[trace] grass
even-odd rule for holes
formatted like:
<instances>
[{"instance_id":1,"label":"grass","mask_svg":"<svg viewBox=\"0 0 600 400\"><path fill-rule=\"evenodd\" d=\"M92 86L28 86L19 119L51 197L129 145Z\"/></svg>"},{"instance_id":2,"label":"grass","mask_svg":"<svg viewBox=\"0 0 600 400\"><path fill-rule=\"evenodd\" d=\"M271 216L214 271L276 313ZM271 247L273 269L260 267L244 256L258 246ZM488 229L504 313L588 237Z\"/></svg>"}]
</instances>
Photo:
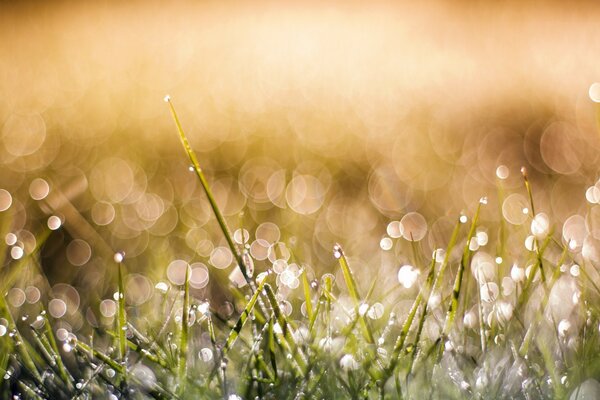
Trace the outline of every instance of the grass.
<instances>
[{"instance_id":1,"label":"grass","mask_svg":"<svg viewBox=\"0 0 600 400\"><path fill-rule=\"evenodd\" d=\"M387 292L380 291L381 277L375 277L369 282L360 282L340 244L332 248L332 264L336 259L344 282L336 282L333 273L317 277L304 267L295 273L304 306L303 313L289 309L279 274L270 268L254 277L251 257L244 245L237 245L195 154L191 148L170 98L166 98L182 143L223 235L247 285L229 290L236 299L231 315L222 312L210 301L193 296L190 286L190 267L186 267L182 285L170 290L157 289L149 302L139 307L128 305L124 253L105 263L116 267L116 315L109 326L96 324L84 335L66 331L59 317L49 317L44 300L35 303L36 317L20 315L18 307L8 304L6 296L0 297L0 317L7 329L0 337L2 347L0 397L20 396L33 399L140 398L170 399L219 398L313 399L318 398L561 398L583 396L582 382L600 375L600 358L597 354L600 291L594 280L597 273L594 264L548 231L533 237L533 250L518 249L520 261L531 265L524 279L509 278L516 290L502 294L495 292L505 277L499 271L508 271L501 257L492 265L481 266L474 257L479 251L473 248L486 198L477 203L467 234L461 233L466 216L459 216L447 243L436 243L444 248L443 257L425 255L415 240L410 243L416 268L428 272L409 289L396 284ZM20 283L22 269L30 279L45 279L37 250L5 266L2 272L2 287L4 291ZM503 221L496 227L500 230L498 247L504 256L509 235L522 235ZM556 300L562 296L571 304L571 317L555 316ZM535 218L532 187L524 170L524 188L530 200L529 223ZM397 307L396 297L411 302L407 310ZM480 272L479 268L494 269L493 277ZM40 244L49 235L46 230L38 234ZM10 226L8 213L3 215L3 227ZM7 246L0 251L8 255Z\"/></svg>"}]
</instances>

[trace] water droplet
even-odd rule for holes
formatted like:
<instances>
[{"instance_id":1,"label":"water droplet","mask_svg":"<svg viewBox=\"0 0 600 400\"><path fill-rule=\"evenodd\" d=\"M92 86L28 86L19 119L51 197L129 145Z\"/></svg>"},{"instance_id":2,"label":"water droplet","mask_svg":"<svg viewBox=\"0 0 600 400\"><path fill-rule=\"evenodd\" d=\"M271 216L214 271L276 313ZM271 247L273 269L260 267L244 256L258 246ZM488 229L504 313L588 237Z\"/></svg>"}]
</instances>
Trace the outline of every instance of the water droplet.
<instances>
[{"instance_id":1,"label":"water droplet","mask_svg":"<svg viewBox=\"0 0 600 400\"><path fill-rule=\"evenodd\" d=\"M106 373L109 378L113 378L116 374L115 370L113 369L108 369L106 372Z\"/></svg>"},{"instance_id":2,"label":"water droplet","mask_svg":"<svg viewBox=\"0 0 600 400\"><path fill-rule=\"evenodd\" d=\"M578 277L580 274L580 269L579 265L575 264L573 264L570 269L570 272L573 277Z\"/></svg>"},{"instance_id":3,"label":"water droplet","mask_svg":"<svg viewBox=\"0 0 600 400\"><path fill-rule=\"evenodd\" d=\"M537 238L544 238L548 234L550 227L550 221L548 216L544 213L538 213L533 219L531 225L531 233Z\"/></svg>"},{"instance_id":4,"label":"water droplet","mask_svg":"<svg viewBox=\"0 0 600 400\"><path fill-rule=\"evenodd\" d=\"M489 204L488 203L488 198L485 196L480 198L480 204L485 205Z\"/></svg>"},{"instance_id":5,"label":"water droplet","mask_svg":"<svg viewBox=\"0 0 600 400\"><path fill-rule=\"evenodd\" d=\"M200 312L202 315L206 315L208 314L210 309L210 305L209 302L205 301L201 303L200 303L197 308L199 313Z\"/></svg>"},{"instance_id":6,"label":"water droplet","mask_svg":"<svg viewBox=\"0 0 600 400\"><path fill-rule=\"evenodd\" d=\"M559 322L559 323L557 327L557 330L560 337L564 338L568 333L571 328L571 324L568 320L564 319Z\"/></svg>"},{"instance_id":7,"label":"water droplet","mask_svg":"<svg viewBox=\"0 0 600 400\"><path fill-rule=\"evenodd\" d=\"M353 355L349 354L345 354L340 360L340 366L343 370L347 371L351 370L355 370L359 368L359 364L355 359Z\"/></svg>"},{"instance_id":8,"label":"water droplet","mask_svg":"<svg viewBox=\"0 0 600 400\"><path fill-rule=\"evenodd\" d=\"M482 284L480 288L481 294L481 299L485 302L493 302L497 299L499 292L499 288L497 284L493 282L489 282Z\"/></svg>"},{"instance_id":9,"label":"water droplet","mask_svg":"<svg viewBox=\"0 0 600 400\"><path fill-rule=\"evenodd\" d=\"M371 319L375 320L379 319L383 316L384 312L384 308L383 304L379 303L375 303L369 308L367 312L367 316Z\"/></svg>"},{"instance_id":10,"label":"water droplet","mask_svg":"<svg viewBox=\"0 0 600 400\"><path fill-rule=\"evenodd\" d=\"M119 251L114 254L113 258L116 263L122 263L124 259L125 255L126 254L122 251Z\"/></svg>"},{"instance_id":11,"label":"water droplet","mask_svg":"<svg viewBox=\"0 0 600 400\"><path fill-rule=\"evenodd\" d=\"M164 294L168 291L169 287L170 286L166 283L161 281L155 285L155 288L159 291Z\"/></svg>"},{"instance_id":12,"label":"water droplet","mask_svg":"<svg viewBox=\"0 0 600 400\"><path fill-rule=\"evenodd\" d=\"M343 255L343 251L341 245L337 244L335 244L333 248L333 254L336 259L338 259L342 257Z\"/></svg>"},{"instance_id":13,"label":"water droplet","mask_svg":"<svg viewBox=\"0 0 600 400\"><path fill-rule=\"evenodd\" d=\"M463 323L465 327L472 329L476 326L477 322L477 317L473 311L469 311L464 315L463 319Z\"/></svg>"},{"instance_id":14,"label":"water droplet","mask_svg":"<svg viewBox=\"0 0 600 400\"><path fill-rule=\"evenodd\" d=\"M170 94L169 96L168 94L162 99L166 102L170 102L171 100Z\"/></svg>"},{"instance_id":15,"label":"water droplet","mask_svg":"<svg viewBox=\"0 0 600 400\"><path fill-rule=\"evenodd\" d=\"M459 218L460 223L463 224L467 223L468 219L468 217L467 216L463 214Z\"/></svg>"}]
</instances>

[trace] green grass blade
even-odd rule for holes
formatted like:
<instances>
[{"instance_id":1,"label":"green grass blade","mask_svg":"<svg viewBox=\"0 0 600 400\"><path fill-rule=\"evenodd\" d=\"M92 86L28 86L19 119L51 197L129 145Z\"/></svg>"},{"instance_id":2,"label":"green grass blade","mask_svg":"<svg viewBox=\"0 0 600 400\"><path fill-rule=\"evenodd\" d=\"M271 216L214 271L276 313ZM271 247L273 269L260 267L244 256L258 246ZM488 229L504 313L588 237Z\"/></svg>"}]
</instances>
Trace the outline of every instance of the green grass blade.
<instances>
[{"instance_id":1,"label":"green grass blade","mask_svg":"<svg viewBox=\"0 0 600 400\"><path fill-rule=\"evenodd\" d=\"M189 273L190 269L188 265L186 269L184 287L183 306L181 324L181 332L179 354L179 367L178 371L179 379L179 395L183 394L185 391L185 387L187 368L188 337L189 325Z\"/></svg>"},{"instance_id":2,"label":"green grass blade","mask_svg":"<svg viewBox=\"0 0 600 400\"><path fill-rule=\"evenodd\" d=\"M234 344L245 324L257 301L259 296L263 289L266 282L266 278L260 281L257 289L252 296L248 302L246 306L235 325L231 330L224 347L223 348L223 357L232 348Z\"/></svg>"},{"instance_id":3,"label":"green grass blade","mask_svg":"<svg viewBox=\"0 0 600 400\"><path fill-rule=\"evenodd\" d=\"M292 356L300 368L301 375L304 375L307 365L306 358L297 344L292 334L290 326L285 315L280 308L274 293L270 285L266 283L265 290L274 314L281 331L282 335L290 346L285 350L289 351ZM275 334L278 334L278 330L275 328Z\"/></svg>"},{"instance_id":4,"label":"green grass blade","mask_svg":"<svg viewBox=\"0 0 600 400\"><path fill-rule=\"evenodd\" d=\"M208 199L211 207L230 249L234 256L246 281L250 284L251 280L248 274L247 267L234 241L230 230L217 204L212 191L198 161L196 154L190 146L172 102L169 96L165 96L165 100L168 104L182 144L192 164L193 168Z\"/></svg>"},{"instance_id":5,"label":"green grass blade","mask_svg":"<svg viewBox=\"0 0 600 400\"><path fill-rule=\"evenodd\" d=\"M301 274L302 278L303 290L305 301L307 317L310 320L312 320L313 312L313 308L311 296L311 289L310 284L308 280L306 269L303 269Z\"/></svg>"},{"instance_id":6,"label":"green grass blade","mask_svg":"<svg viewBox=\"0 0 600 400\"><path fill-rule=\"evenodd\" d=\"M482 198L479 203L472 221L461 260L455 280L450 304L446 315L446 319L442 333L442 338L443 340L448 335L455 319L458 308L460 295L463 281L463 275L469 261L472 252L469 247L471 239L474 237L482 204L487 204L487 199ZM444 344L442 339L442 341L440 345L440 350L438 354L438 360L441 359Z\"/></svg>"},{"instance_id":7,"label":"green grass blade","mask_svg":"<svg viewBox=\"0 0 600 400\"><path fill-rule=\"evenodd\" d=\"M375 343L372 332L364 316L359 314L359 309L361 302L361 298L359 294L354 276L350 268L344 253L340 245L336 244L334 247L334 256L338 261L343 273L344 278L350 294L355 304L355 311L359 316L359 320L363 329L363 333L369 344Z\"/></svg>"},{"instance_id":8,"label":"green grass blade","mask_svg":"<svg viewBox=\"0 0 600 400\"><path fill-rule=\"evenodd\" d=\"M127 376L126 372L127 368L127 353L128 349L126 332L127 328L127 322L125 306L125 295L122 271L122 254L118 253L115 256L115 261L117 261L118 267L118 311L117 326L118 332L119 358L125 372L122 375L122 384L126 386Z\"/></svg>"}]
</instances>

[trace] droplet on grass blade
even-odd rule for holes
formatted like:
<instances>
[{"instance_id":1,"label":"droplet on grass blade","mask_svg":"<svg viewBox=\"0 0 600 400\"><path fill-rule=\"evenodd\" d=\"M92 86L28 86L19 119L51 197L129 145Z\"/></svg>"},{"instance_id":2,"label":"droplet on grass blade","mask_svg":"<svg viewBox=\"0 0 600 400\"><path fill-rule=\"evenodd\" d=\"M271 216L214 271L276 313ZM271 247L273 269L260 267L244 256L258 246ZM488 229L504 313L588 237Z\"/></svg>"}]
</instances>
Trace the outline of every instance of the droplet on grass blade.
<instances>
[{"instance_id":1,"label":"droplet on grass blade","mask_svg":"<svg viewBox=\"0 0 600 400\"><path fill-rule=\"evenodd\" d=\"M343 251L341 245L337 244L335 244L333 248L333 254L336 259L338 259L342 257L343 255Z\"/></svg>"},{"instance_id":2,"label":"droplet on grass blade","mask_svg":"<svg viewBox=\"0 0 600 400\"><path fill-rule=\"evenodd\" d=\"M485 283L480 287L481 295L481 299L485 302L494 302L497 298L499 293L499 289L497 284L493 282L487 282L489 283Z\"/></svg>"},{"instance_id":3,"label":"droplet on grass blade","mask_svg":"<svg viewBox=\"0 0 600 400\"><path fill-rule=\"evenodd\" d=\"M557 330L560 337L563 338L568 334L570 329L571 329L571 324L568 320L564 319L559 322L559 323L557 327Z\"/></svg>"},{"instance_id":4,"label":"droplet on grass blade","mask_svg":"<svg viewBox=\"0 0 600 400\"><path fill-rule=\"evenodd\" d=\"M358 369L360 367L359 363L355 360L354 356L350 354L345 354L340 360L340 366L343 370L347 371L354 370Z\"/></svg>"},{"instance_id":5,"label":"droplet on grass blade","mask_svg":"<svg viewBox=\"0 0 600 400\"><path fill-rule=\"evenodd\" d=\"M550 221L548 216L544 213L538 213L533 219L531 225L531 232L535 237L539 239L544 238L548 234L550 227Z\"/></svg>"},{"instance_id":6,"label":"droplet on grass blade","mask_svg":"<svg viewBox=\"0 0 600 400\"><path fill-rule=\"evenodd\" d=\"M113 258L116 263L122 263L124 259L125 253L121 251L119 251L114 254Z\"/></svg>"},{"instance_id":7,"label":"droplet on grass blade","mask_svg":"<svg viewBox=\"0 0 600 400\"><path fill-rule=\"evenodd\" d=\"M169 102L171 101L171 96L167 94L163 99L164 101L168 103Z\"/></svg>"},{"instance_id":8,"label":"droplet on grass blade","mask_svg":"<svg viewBox=\"0 0 600 400\"><path fill-rule=\"evenodd\" d=\"M169 288L169 286L167 283L160 281L162 282L158 282L155 286L156 289L163 293L163 294L167 292Z\"/></svg>"}]
</instances>

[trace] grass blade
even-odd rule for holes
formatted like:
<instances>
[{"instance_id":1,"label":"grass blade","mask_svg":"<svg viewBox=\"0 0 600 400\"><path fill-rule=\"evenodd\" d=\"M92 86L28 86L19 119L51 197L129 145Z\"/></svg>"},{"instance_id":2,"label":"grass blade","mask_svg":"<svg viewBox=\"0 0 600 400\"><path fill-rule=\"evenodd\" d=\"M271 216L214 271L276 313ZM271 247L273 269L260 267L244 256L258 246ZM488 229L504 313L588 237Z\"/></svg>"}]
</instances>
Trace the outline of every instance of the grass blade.
<instances>
[{"instance_id":1,"label":"grass blade","mask_svg":"<svg viewBox=\"0 0 600 400\"><path fill-rule=\"evenodd\" d=\"M127 321L125 307L125 296L122 272L122 263L123 257L122 253L116 253L114 258L117 263L118 269L118 311L117 326L118 334L119 356L124 372L122 376L123 377L122 384L126 386L127 375L126 377L127 363L127 352L128 350L126 333L127 327Z\"/></svg>"},{"instance_id":2,"label":"grass blade","mask_svg":"<svg viewBox=\"0 0 600 400\"><path fill-rule=\"evenodd\" d=\"M233 254L247 283L251 282L246 265L243 258L234 242L233 237L217 204L212 191L198 161L197 156L189 144L187 137L184 132L170 97L166 95L165 100L168 104L182 144L192 164L194 170L209 201L210 205L227 242L229 247Z\"/></svg>"},{"instance_id":3,"label":"grass blade","mask_svg":"<svg viewBox=\"0 0 600 400\"><path fill-rule=\"evenodd\" d=\"M183 394L185 391L185 387L187 367L188 335L189 326L188 322L189 318L189 275L190 267L187 265L185 275L183 305L181 324L181 331L179 355L179 367L178 371L179 379L179 395Z\"/></svg>"},{"instance_id":4,"label":"grass blade","mask_svg":"<svg viewBox=\"0 0 600 400\"><path fill-rule=\"evenodd\" d=\"M359 316L359 320L363 329L363 333L369 344L373 344L374 340L372 332L366 320L363 315L360 315L359 310L361 300L353 274L349 266L344 253L340 245L336 244L334 247L334 256L338 261L343 273L344 278L350 294L355 304L355 311Z\"/></svg>"},{"instance_id":5,"label":"grass blade","mask_svg":"<svg viewBox=\"0 0 600 400\"><path fill-rule=\"evenodd\" d=\"M474 236L482 204L487 204L487 198L482 198L477 207L467 238L460 265L456 276L450 304L446 315L446 319L442 333L442 338L447 337L453 324L457 312L462 285L463 275L470 258L472 252L469 247L471 240ZM441 358L443 353L444 344L442 339L440 343L440 349L438 355L438 363Z\"/></svg>"}]
</instances>

